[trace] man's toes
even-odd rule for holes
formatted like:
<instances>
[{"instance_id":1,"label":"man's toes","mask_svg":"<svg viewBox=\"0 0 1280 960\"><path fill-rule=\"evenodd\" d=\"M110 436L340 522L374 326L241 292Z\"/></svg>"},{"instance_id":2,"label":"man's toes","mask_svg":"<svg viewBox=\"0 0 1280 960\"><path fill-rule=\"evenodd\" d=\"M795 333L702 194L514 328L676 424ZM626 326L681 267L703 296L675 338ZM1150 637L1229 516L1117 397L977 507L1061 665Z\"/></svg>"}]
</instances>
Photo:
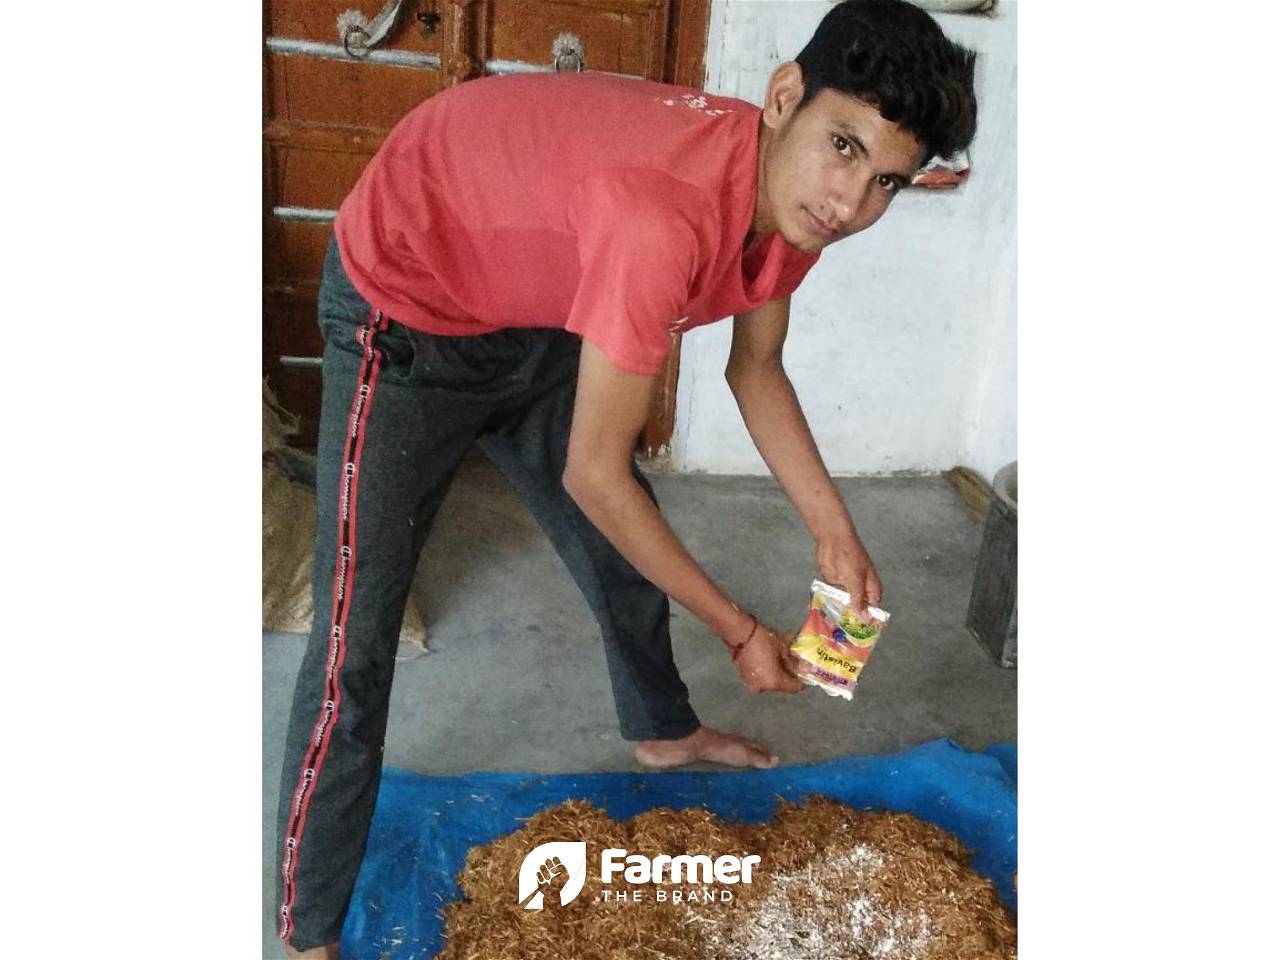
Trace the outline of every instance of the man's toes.
<instances>
[{"instance_id":1,"label":"man's toes","mask_svg":"<svg viewBox=\"0 0 1280 960\"><path fill-rule=\"evenodd\" d=\"M752 766L758 769L770 769L776 766L779 761L777 757L769 754L767 750L761 750L753 749L749 751Z\"/></svg>"},{"instance_id":2,"label":"man's toes","mask_svg":"<svg viewBox=\"0 0 1280 960\"><path fill-rule=\"evenodd\" d=\"M749 751L753 754L757 754L765 758L766 761L772 761L776 762L777 758L773 756L766 744L760 741L740 735L730 735L734 739L740 743Z\"/></svg>"},{"instance_id":3,"label":"man's toes","mask_svg":"<svg viewBox=\"0 0 1280 960\"><path fill-rule=\"evenodd\" d=\"M735 737L735 748L734 752L738 758L738 763L743 766L749 766L759 769L769 769L777 765L778 759L772 755L764 745L746 738Z\"/></svg>"},{"instance_id":4,"label":"man's toes","mask_svg":"<svg viewBox=\"0 0 1280 960\"><path fill-rule=\"evenodd\" d=\"M724 752L724 761L735 766L760 768L762 763L766 759L763 754L741 741L735 739Z\"/></svg>"}]
</instances>

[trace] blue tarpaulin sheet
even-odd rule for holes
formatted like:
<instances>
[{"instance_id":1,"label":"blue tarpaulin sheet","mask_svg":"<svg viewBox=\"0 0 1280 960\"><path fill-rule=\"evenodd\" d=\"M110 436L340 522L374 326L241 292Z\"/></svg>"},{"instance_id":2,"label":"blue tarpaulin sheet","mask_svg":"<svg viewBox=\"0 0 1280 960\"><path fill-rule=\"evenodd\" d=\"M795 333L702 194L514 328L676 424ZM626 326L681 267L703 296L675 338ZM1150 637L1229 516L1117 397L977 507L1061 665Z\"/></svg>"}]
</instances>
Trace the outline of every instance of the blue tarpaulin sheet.
<instances>
[{"instance_id":1,"label":"blue tarpaulin sheet","mask_svg":"<svg viewBox=\"0 0 1280 960\"><path fill-rule=\"evenodd\" d=\"M620 820L663 805L679 810L700 805L725 820L759 823L772 817L779 797L796 802L809 795L823 795L856 808L907 812L954 833L973 853L972 868L992 880L1004 901L1016 910L1012 875L1016 867L1016 744L997 744L978 754L943 738L897 754L846 757L823 763L762 771L565 774L480 773L447 777L426 776L387 766L384 770L365 855L342 934L342 957L360 960L429 960L443 948L441 908L461 896L455 880L469 848L518 829L528 816L569 799L586 799Z\"/></svg>"}]
</instances>

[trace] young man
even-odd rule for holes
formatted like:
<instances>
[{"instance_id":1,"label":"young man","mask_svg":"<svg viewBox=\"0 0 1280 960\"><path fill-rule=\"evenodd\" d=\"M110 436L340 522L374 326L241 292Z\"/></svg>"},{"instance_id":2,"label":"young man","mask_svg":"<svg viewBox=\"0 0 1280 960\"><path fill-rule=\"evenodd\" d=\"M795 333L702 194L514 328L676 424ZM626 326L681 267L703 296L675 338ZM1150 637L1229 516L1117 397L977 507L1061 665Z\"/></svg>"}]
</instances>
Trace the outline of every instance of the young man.
<instances>
[{"instance_id":1,"label":"young man","mask_svg":"<svg viewBox=\"0 0 1280 960\"><path fill-rule=\"evenodd\" d=\"M414 569L433 517L464 454L477 443L508 476L563 558L601 625L619 724L641 763L658 768L702 760L762 768L778 762L762 745L700 725L671 656L668 597L688 608L725 644L749 691L798 691L784 636L736 605L702 570L668 527L632 455L672 334L735 315L727 378L754 442L815 538L819 573L851 590L860 605L880 602L880 580L819 454L781 362L791 294L828 244L872 225L928 157L966 147L974 132L973 54L949 43L928 15L898 0L849 0L830 11L800 56L772 73L764 106L605 74L488 77L454 87L416 108L393 131L339 211L321 288L320 321L325 340L314 586L315 626L296 686L281 788L279 929L292 956L334 956L377 794L398 629Z\"/></svg>"}]
</instances>

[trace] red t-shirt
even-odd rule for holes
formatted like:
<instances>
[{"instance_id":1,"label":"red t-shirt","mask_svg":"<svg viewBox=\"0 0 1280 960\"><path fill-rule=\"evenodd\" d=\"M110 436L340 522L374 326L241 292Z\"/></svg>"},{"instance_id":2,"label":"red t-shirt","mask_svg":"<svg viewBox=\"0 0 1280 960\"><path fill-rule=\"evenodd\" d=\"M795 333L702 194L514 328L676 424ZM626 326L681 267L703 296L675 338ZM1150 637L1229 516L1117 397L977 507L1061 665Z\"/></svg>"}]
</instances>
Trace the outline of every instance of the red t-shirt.
<instances>
[{"instance_id":1,"label":"red t-shirt","mask_svg":"<svg viewBox=\"0 0 1280 960\"><path fill-rule=\"evenodd\" d=\"M561 327L588 339L622 369L647 375L660 371L673 334L753 308L793 292L818 257L793 248L777 233L759 237L743 252L755 205L759 108L746 101L600 73L495 76L459 84L419 105L396 126L340 208L335 227L343 264L355 287L371 304L407 326L438 334L475 335L512 327Z\"/></svg>"}]
</instances>

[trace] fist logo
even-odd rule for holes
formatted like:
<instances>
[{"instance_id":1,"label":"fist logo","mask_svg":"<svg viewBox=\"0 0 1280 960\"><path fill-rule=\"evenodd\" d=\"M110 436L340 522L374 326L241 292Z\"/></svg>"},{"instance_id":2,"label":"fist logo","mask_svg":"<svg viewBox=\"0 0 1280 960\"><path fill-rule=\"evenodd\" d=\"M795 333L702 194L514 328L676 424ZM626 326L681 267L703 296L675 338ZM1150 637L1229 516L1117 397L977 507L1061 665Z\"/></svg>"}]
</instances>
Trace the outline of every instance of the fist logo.
<instances>
[{"instance_id":1,"label":"fist logo","mask_svg":"<svg viewBox=\"0 0 1280 960\"><path fill-rule=\"evenodd\" d=\"M539 884L544 886L550 884L553 879L567 875L567 870L558 857L553 857L545 862L539 870L537 875Z\"/></svg>"},{"instance_id":2,"label":"fist logo","mask_svg":"<svg viewBox=\"0 0 1280 960\"><path fill-rule=\"evenodd\" d=\"M568 870L558 857L552 857L544 862L537 872L536 876L539 892L544 893L544 904L551 900L553 894L557 899L568 881ZM531 894L529 899L533 899Z\"/></svg>"},{"instance_id":3,"label":"fist logo","mask_svg":"<svg viewBox=\"0 0 1280 960\"><path fill-rule=\"evenodd\" d=\"M586 842L551 842L540 845L528 854L521 866L519 874L519 905L525 909L535 910L542 909L548 896L557 894L561 905L569 904L580 893L585 882L586 862Z\"/></svg>"}]
</instances>

